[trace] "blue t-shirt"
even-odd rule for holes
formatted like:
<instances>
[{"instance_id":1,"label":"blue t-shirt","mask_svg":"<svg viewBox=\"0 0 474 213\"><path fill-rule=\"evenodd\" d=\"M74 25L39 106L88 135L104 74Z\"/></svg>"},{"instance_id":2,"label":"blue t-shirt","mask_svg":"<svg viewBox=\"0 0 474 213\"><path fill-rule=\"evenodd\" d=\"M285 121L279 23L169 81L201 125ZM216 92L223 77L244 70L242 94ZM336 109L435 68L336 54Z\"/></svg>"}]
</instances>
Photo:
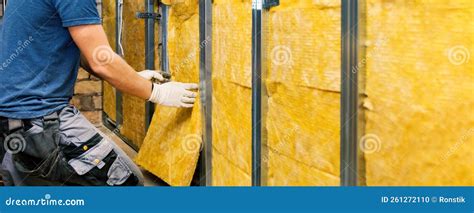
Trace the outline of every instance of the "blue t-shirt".
<instances>
[{"instance_id":1,"label":"blue t-shirt","mask_svg":"<svg viewBox=\"0 0 474 213\"><path fill-rule=\"evenodd\" d=\"M3 26L0 33L2 40L0 44L0 116L19 119L26 119L42 117L67 106L72 96L79 65L80 51L73 41L67 27L80 25L95 24L102 24L98 13L95 0L16 0L8 2L3 20Z\"/></svg>"}]
</instances>

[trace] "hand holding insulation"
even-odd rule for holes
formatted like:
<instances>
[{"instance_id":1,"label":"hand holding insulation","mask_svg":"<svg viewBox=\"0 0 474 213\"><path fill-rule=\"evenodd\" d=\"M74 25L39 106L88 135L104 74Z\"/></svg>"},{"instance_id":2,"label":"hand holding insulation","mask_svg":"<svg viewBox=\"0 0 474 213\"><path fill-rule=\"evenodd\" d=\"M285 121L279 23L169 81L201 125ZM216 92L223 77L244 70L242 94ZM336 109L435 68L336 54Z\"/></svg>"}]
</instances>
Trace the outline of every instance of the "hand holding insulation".
<instances>
[{"instance_id":1,"label":"hand holding insulation","mask_svg":"<svg viewBox=\"0 0 474 213\"><path fill-rule=\"evenodd\" d=\"M146 79L154 82L154 80L159 81L154 83L161 83L168 82L169 80L169 76L164 76L160 71L150 70L145 70L137 73L137 74Z\"/></svg>"}]
</instances>

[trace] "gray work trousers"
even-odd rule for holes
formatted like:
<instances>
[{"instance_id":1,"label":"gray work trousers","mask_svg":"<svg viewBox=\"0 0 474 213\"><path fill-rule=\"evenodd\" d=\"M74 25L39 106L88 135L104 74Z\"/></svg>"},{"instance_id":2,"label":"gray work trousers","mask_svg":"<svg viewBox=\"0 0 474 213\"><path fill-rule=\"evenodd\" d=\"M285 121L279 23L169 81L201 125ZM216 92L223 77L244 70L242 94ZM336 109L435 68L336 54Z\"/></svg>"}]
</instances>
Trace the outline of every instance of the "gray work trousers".
<instances>
[{"instance_id":1,"label":"gray work trousers","mask_svg":"<svg viewBox=\"0 0 474 213\"><path fill-rule=\"evenodd\" d=\"M10 151L6 145L6 150L0 169L0 173L7 185L24 186L58 186L62 185L71 186L143 186L143 176L140 170L126 154L112 141L99 131L73 106L68 106L57 113L57 119L50 120L45 118L34 119L30 120L28 128L9 133L15 137L21 137L13 147L22 149ZM9 143L6 139L4 143Z\"/></svg>"}]
</instances>

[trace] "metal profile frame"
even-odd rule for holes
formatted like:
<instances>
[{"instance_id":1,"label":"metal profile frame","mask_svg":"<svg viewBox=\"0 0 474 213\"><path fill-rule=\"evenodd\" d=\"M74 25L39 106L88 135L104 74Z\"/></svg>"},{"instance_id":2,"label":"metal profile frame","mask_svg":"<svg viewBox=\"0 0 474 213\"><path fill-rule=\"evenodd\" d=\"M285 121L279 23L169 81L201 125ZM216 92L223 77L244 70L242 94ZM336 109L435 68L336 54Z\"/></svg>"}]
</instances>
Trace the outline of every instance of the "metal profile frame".
<instances>
[{"instance_id":1,"label":"metal profile frame","mask_svg":"<svg viewBox=\"0 0 474 213\"><path fill-rule=\"evenodd\" d=\"M358 158L358 151L357 147L358 133L358 129L357 125L358 121L358 72L353 72L352 68L357 67L359 60L359 29L358 25L359 17L359 9L358 11L359 0L342 0L342 4L341 15L342 19L341 24L341 109L340 150L341 154L340 159L340 180L342 186L357 186Z\"/></svg>"},{"instance_id":2,"label":"metal profile frame","mask_svg":"<svg viewBox=\"0 0 474 213\"><path fill-rule=\"evenodd\" d=\"M155 70L155 18L151 17L149 18L145 18L145 68L149 70ZM145 132L147 131L151 123L152 118L155 110L155 105L151 102L147 101L145 104ZM154 9L155 7L155 0L145 0L145 7L146 13L151 14L155 13Z\"/></svg>"},{"instance_id":3,"label":"metal profile frame","mask_svg":"<svg viewBox=\"0 0 474 213\"><path fill-rule=\"evenodd\" d=\"M262 124L265 111L263 108L264 101L262 101L262 96L265 97L263 93L264 91L262 81L264 72L262 70L264 61L263 58L264 46L262 41L262 37L264 21L263 11L264 3L262 0L253 0L252 3L252 114L251 112L252 120L252 168L251 182L252 186L262 186L262 170L261 166L262 154L262 144L265 144L266 137L263 132L264 125Z\"/></svg>"},{"instance_id":4,"label":"metal profile frame","mask_svg":"<svg viewBox=\"0 0 474 213\"><path fill-rule=\"evenodd\" d=\"M358 25L359 17L359 0L342 0L341 17L341 119L341 145L341 168L340 173L342 186L357 186L358 156L357 142L358 136L357 132L358 110L358 72L352 72L352 67L357 67L359 60L359 29ZM262 118L265 111L262 100L262 95L265 91L261 76L265 74L262 70L264 61L262 54L264 48L262 40L262 31L264 23L264 12L265 6L262 0L254 0L252 12L252 186L261 186L262 176L261 162L262 152L262 143L266 138L262 130ZM212 67L212 39L209 41L212 35L212 0L200 0L200 42L209 42L200 51L200 68L201 88L203 122L203 153L201 160L201 185L207 186L212 185L212 177L207 175L212 169L212 125L210 117L212 110L212 85L211 81ZM167 37L166 33L167 21L168 6L160 4L162 16L161 24L162 34L162 48L161 55L162 59L161 70L169 72L167 45ZM117 131L122 122L122 104L121 95L118 90L116 95L117 119L115 123L104 113L104 124L115 131L121 138L135 149L132 144ZM148 58L147 67L154 67ZM119 3L123 0L117 0L117 13ZM147 5L153 0L146 0ZM122 54L117 47L117 54ZM147 23L147 30L151 29ZM154 58L154 44L152 49ZM147 47L151 44L147 42ZM118 34L118 25L116 31Z\"/></svg>"},{"instance_id":5,"label":"metal profile frame","mask_svg":"<svg viewBox=\"0 0 474 213\"><path fill-rule=\"evenodd\" d=\"M160 8L161 17L160 24L161 47L161 56L160 54L161 62L161 71L165 72L169 74L170 73L169 68L168 44L168 30L167 32L168 26L168 21L169 17L168 16L169 10L169 6L166 5L161 3L159 6Z\"/></svg>"},{"instance_id":6,"label":"metal profile frame","mask_svg":"<svg viewBox=\"0 0 474 213\"><path fill-rule=\"evenodd\" d=\"M261 121L262 116L261 113L261 102L262 104L261 96L262 78L261 80L262 68L262 39L261 35L262 29L262 9L263 5L261 1L254 0L252 7L252 186L261 186L261 143L262 145L261 136L261 132L262 128Z\"/></svg>"},{"instance_id":7,"label":"metal profile frame","mask_svg":"<svg viewBox=\"0 0 474 213\"><path fill-rule=\"evenodd\" d=\"M262 79L265 79L266 74L265 65L266 60L263 53L265 52L265 44L262 40L264 34L267 21L268 10L271 8L280 5L279 0L253 0L252 3L252 176L252 186L261 186L263 181L265 181L262 177L262 173L266 172L262 163L262 149L266 146L267 142L266 124L265 120L268 107L267 106L267 91ZM268 154L265 151L264 155Z\"/></svg>"},{"instance_id":8,"label":"metal profile frame","mask_svg":"<svg viewBox=\"0 0 474 213\"><path fill-rule=\"evenodd\" d=\"M122 98L122 94L119 90L115 90L115 94L116 96L115 100L116 106L116 121L112 120L103 109L102 112L102 121L105 126L112 131L128 145L135 150L139 149L127 138L120 133L120 127L123 123L123 117ZM121 56L124 56L120 48L120 39L119 41L120 27L119 25L120 21L120 11L123 7L123 0L115 0L116 10L116 17L115 21L116 25L115 30L115 39L116 53ZM104 100L102 103L102 108L104 109ZM104 93L102 90L102 96L104 99Z\"/></svg>"},{"instance_id":9,"label":"metal profile frame","mask_svg":"<svg viewBox=\"0 0 474 213\"><path fill-rule=\"evenodd\" d=\"M121 9L123 9L123 0L116 0L116 27L115 31L116 35L115 37L116 39L115 43L116 47L116 51L118 55L123 56L123 53L120 47L121 43L119 39L121 30L119 29L123 26L119 26L119 23L121 23L121 18L123 21L123 17L120 17L119 14L121 13ZM123 123L123 115L122 98L123 100L122 93L118 90L116 90L116 122L115 120L117 131Z\"/></svg>"},{"instance_id":10,"label":"metal profile frame","mask_svg":"<svg viewBox=\"0 0 474 213\"><path fill-rule=\"evenodd\" d=\"M102 119L104 126L105 126L112 131L128 145L137 152L139 149L137 145L136 145L129 139L120 133L120 128L123 123L123 98L122 93L118 90L115 91L116 97L116 119L114 122L103 110L102 115ZM148 18L145 18L145 54L146 56L145 61L145 65L147 69L154 69L155 50L154 47L154 29L155 19L152 17ZM120 39L119 41L120 27L122 26L119 26L120 20L119 14L121 9L123 9L123 0L116 0L116 30L115 28L116 40L115 42L116 46L116 53L121 56L123 56L123 53L120 48ZM146 129L148 129L151 120L153 115L154 107L153 103L146 103L145 108L145 115ZM155 0L145 0L146 8L148 12L154 13L154 8ZM152 22L152 27L150 23L148 22Z\"/></svg>"},{"instance_id":11,"label":"metal profile frame","mask_svg":"<svg viewBox=\"0 0 474 213\"><path fill-rule=\"evenodd\" d=\"M212 186L212 111L212 0L199 0L199 13L200 21L199 25L200 49L200 94L202 106L201 110L202 112L203 131L202 140L202 150L200 156L200 186Z\"/></svg>"}]
</instances>

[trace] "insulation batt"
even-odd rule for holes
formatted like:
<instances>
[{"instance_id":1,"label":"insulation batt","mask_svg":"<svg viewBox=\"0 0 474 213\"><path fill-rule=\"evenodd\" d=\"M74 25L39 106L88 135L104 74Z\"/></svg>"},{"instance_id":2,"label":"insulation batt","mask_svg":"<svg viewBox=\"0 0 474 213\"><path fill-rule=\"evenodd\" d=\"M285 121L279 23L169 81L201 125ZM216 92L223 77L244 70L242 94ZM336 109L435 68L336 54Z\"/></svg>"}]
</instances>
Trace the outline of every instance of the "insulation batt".
<instances>
[{"instance_id":1,"label":"insulation batt","mask_svg":"<svg viewBox=\"0 0 474 213\"><path fill-rule=\"evenodd\" d=\"M123 10L122 44L124 51L124 58L135 70L140 71L145 69L145 52L144 48L145 40L145 24L143 19L136 18L136 12L140 11L144 11L145 7L142 1L124 1ZM140 148L145 135L145 101L125 94L123 94L122 103L122 111L123 125L120 126L120 133L131 141L136 147ZM108 37L110 45L115 49L116 11L116 0L103 0L103 6L104 14L103 25ZM104 112L115 122L117 117L116 106L116 90L108 83L104 81L104 90L103 92L104 98L103 102ZM159 41L158 30L156 30L155 37L155 49L158 50ZM155 55L155 67L159 68L159 54ZM157 24L155 29L159 29Z\"/></svg>"},{"instance_id":2,"label":"insulation batt","mask_svg":"<svg viewBox=\"0 0 474 213\"><path fill-rule=\"evenodd\" d=\"M200 101L198 98L194 108L188 109L157 106L152 122L140 151L136 159L137 163L159 177L172 186L186 186L190 185L197 163L202 142L201 117L201 110ZM169 37L169 54L170 70L174 81L199 83L199 27L198 0L190 0L175 4L170 7L168 35Z\"/></svg>"},{"instance_id":3,"label":"insulation batt","mask_svg":"<svg viewBox=\"0 0 474 213\"><path fill-rule=\"evenodd\" d=\"M381 0L368 0L367 5L366 77L366 98L363 102L365 107L365 138L361 139L365 147L367 185L401 185L418 186L423 185L442 186L465 185L472 186L474 182L474 94L474 70L471 56L474 52L474 26L473 22L474 12L474 3L470 0L420 0L416 1L402 0L391 1Z\"/></svg>"},{"instance_id":4,"label":"insulation batt","mask_svg":"<svg viewBox=\"0 0 474 213\"><path fill-rule=\"evenodd\" d=\"M115 49L115 26L116 28L115 19L115 9L116 9L114 0L103 0L103 26L108 38L110 45ZM103 86L103 109L106 114L114 121L116 121L116 102L115 89L108 83L104 81Z\"/></svg>"},{"instance_id":5,"label":"insulation batt","mask_svg":"<svg viewBox=\"0 0 474 213\"><path fill-rule=\"evenodd\" d=\"M122 43L124 50L124 58L135 70L140 71L145 69L145 53L144 49L145 39L145 30L144 19L137 19L135 15L137 11L144 11L145 7L143 1L123 1L123 34ZM130 140L135 146L140 148L145 136L145 100L125 94L123 94L122 99L123 123L120 129L121 134Z\"/></svg>"}]
</instances>

